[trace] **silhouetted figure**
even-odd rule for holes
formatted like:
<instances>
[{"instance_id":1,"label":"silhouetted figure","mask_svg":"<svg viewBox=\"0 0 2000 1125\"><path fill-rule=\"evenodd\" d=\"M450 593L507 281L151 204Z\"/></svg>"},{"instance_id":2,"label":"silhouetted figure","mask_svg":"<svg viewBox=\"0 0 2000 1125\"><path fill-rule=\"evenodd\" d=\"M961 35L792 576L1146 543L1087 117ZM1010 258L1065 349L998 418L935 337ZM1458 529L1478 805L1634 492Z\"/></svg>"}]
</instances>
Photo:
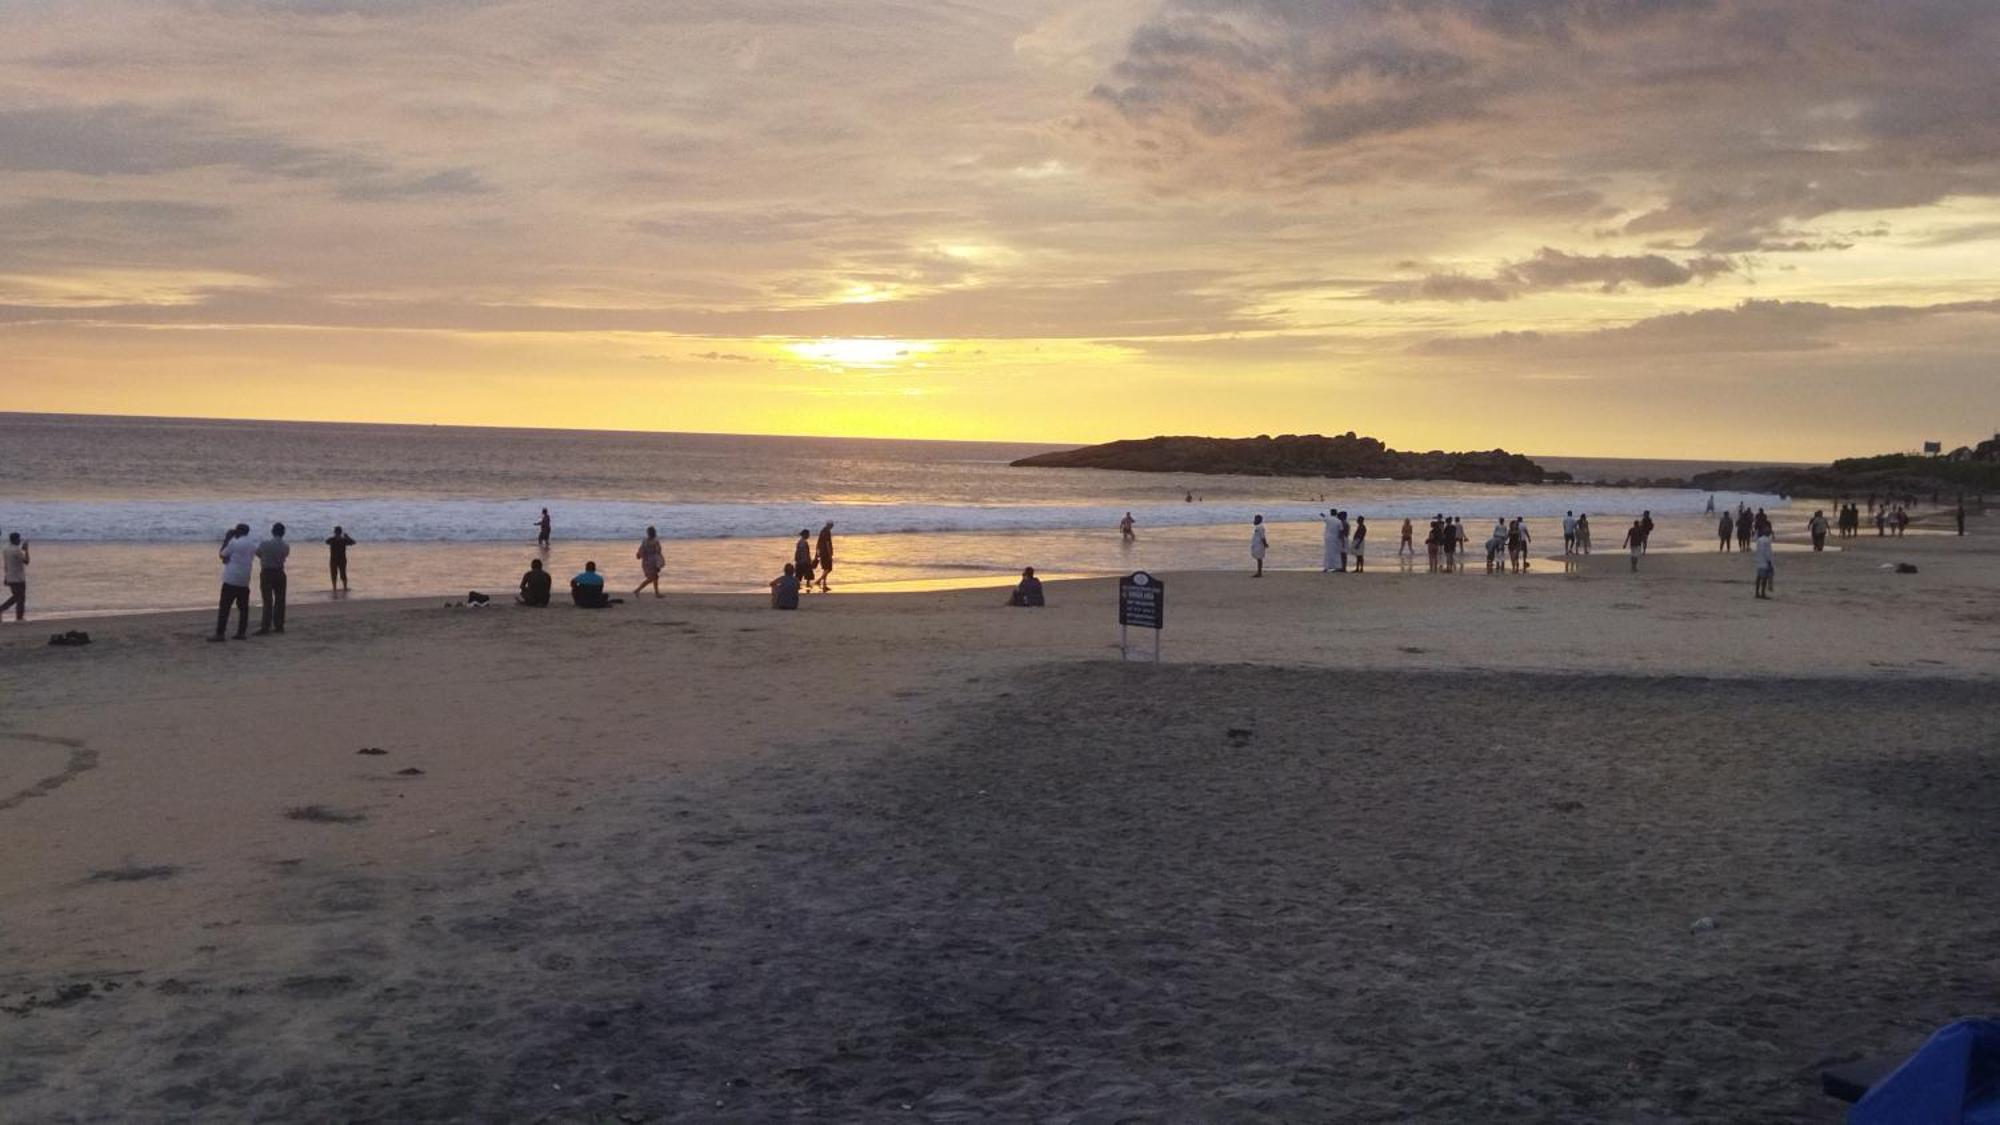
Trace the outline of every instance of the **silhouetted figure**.
<instances>
[{"instance_id":1,"label":"silhouetted figure","mask_svg":"<svg viewBox=\"0 0 2000 1125\"><path fill-rule=\"evenodd\" d=\"M547 607L551 601L552 579L540 559L533 559L520 581L516 600L518 604L530 607Z\"/></svg>"},{"instance_id":2,"label":"silhouetted figure","mask_svg":"<svg viewBox=\"0 0 2000 1125\"><path fill-rule=\"evenodd\" d=\"M325 541L329 551L329 563L330 581L333 588L345 591L348 587L348 560L347 549L357 542L347 535L342 527L336 526L332 534Z\"/></svg>"},{"instance_id":3,"label":"silhouetted figure","mask_svg":"<svg viewBox=\"0 0 2000 1125\"><path fill-rule=\"evenodd\" d=\"M24 620L27 597L26 569L30 563L29 547L19 532L10 532L6 547L0 549L0 574L4 574L4 583L9 595L8 599L0 605L0 618L10 608L14 609L17 622Z\"/></svg>"},{"instance_id":4,"label":"silhouetted figure","mask_svg":"<svg viewBox=\"0 0 2000 1125\"><path fill-rule=\"evenodd\" d=\"M799 605L800 581L794 564L788 562L780 575L769 583L771 594L771 605L773 609L784 610L797 610Z\"/></svg>"},{"instance_id":5,"label":"silhouetted figure","mask_svg":"<svg viewBox=\"0 0 2000 1125\"><path fill-rule=\"evenodd\" d=\"M1759 532L1754 539L1755 590L1754 596L1759 599L1769 599L1774 582L1774 563L1772 555L1772 537L1768 530Z\"/></svg>"},{"instance_id":6,"label":"silhouetted figure","mask_svg":"<svg viewBox=\"0 0 2000 1125\"><path fill-rule=\"evenodd\" d=\"M834 522L828 519L823 525L818 534L816 548L819 587L822 592L829 592L829 580L835 557L833 534Z\"/></svg>"},{"instance_id":7,"label":"silhouetted figure","mask_svg":"<svg viewBox=\"0 0 2000 1125\"><path fill-rule=\"evenodd\" d=\"M284 539L285 527L283 523L275 523L271 529L271 536L258 544L255 554L260 563L259 582L262 610L258 635L284 632L286 609L287 579L284 567L290 548Z\"/></svg>"},{"instance_id":8,"label":"silhouetted figure","mask_svg":"<svg viewBox=\"0 0 2000 1125\"><path fill-rule=\"evenodd\" d=\"M1043 607L1045 603L1042 583L1036 576L1033 567L1026 567L1023 572L1021 579L1010 595L1008 605L1015 607Z\"/></svg>"},{"instance_id":9,"label":"silhouetted figure","mask_svg":"<svg viewBox=\"0 0 2000 1125\"><path fill-rule=\"evenodd\" d=\"M1265 557L1268 550L1268 538L1262 514L1258 514L1253 517L1253 524L1250 542L1250 552L1255 564L1255 571L1252 577L1262 577Z\"/></svg>"},{"instance_id":10,"label":"silhouetted figure","mask_svg":"<svg viewBox=\"0 0 2000 1125\"><path fill-rule=\"evenodd\" d=\"M659 588L659 580L664 567L663 548L655 526L647 526L645 537L639 546L635 555L642 567L642 580L632 593L636 596L649 585L654 589L656 598L663 596Z\"/></svg>"},{"instance_id":11,"label":"silhouetted figure","mask_svg":"<svg viewBox=\"0 0 2000 1125\"><path fill-rule=\"evenodd\" d=\"M546 550L550 545L552 530L552 520L548 509L545 507L540 510L540 516L537 522L537 542L539 547Z\"/></svg>"},{"instance_id":12,"label":"silhouetted figure","mask_svg":"<svg viewBox=\"0 0 2000 1125\"><path fill-rule=\"evenodd\" d=\"M813 546L809 529L801 529L795 544L793 565L795 576L803 589L810 590L814 580L813 573Z\"/></svg>"},{"instance_id":13,"label":"silhouetted figure","mask_svg":"<svg viewBox=\"0 0 2000 1125\"><path fill-rule=\"evenodd\" d=\"M585 570L572 578L570 585L574 605L581 608L606 608L610 603L605 594L603 580L594 561L586 561Z\"/></svg>"}]
</instances>

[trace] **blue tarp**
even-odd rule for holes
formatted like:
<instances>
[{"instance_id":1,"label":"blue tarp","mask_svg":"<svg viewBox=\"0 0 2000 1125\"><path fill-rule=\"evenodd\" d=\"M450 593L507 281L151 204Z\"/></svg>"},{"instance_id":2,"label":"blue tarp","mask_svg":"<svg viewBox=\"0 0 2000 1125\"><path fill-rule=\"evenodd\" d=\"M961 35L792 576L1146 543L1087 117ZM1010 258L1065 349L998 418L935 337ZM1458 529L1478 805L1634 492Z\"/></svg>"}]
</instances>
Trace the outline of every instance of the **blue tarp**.
<instances>
[{"instance_id":1,"label":"blue tarp","mask_svg":"<svg viewBox=\"0 0 2000 1125\"><path fill-rule=\"evenodd\" d=\"M1848 1115L1848 1125L2000 1125L2000 1020L1963 1020L1944 1027L1857 1102Z\"/></svg>"}]
</instances>

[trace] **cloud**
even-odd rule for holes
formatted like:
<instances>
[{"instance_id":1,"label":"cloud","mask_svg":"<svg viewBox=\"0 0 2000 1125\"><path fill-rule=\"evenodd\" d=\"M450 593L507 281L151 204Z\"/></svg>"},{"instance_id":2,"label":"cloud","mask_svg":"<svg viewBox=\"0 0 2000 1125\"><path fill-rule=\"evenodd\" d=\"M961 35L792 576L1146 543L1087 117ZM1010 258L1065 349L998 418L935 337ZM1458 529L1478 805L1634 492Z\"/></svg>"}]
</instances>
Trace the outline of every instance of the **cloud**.
<instances>
[{"instance_id":1,"label":"cloud","mask_svg":"<svg viewBox=\"0 0 2000 1125\"><path fill-rule=\"evenodd\" d=\"M1505 301L1530 293L1589 285L1611 294L1629 285L1652 289L1680 286L1736 271L1736 265L1727 258L1707 255L1678 262L1658 254L1630 255L1577 255L1545 247L1530 258L1502 266L1494 277L1472 277L1459 274L1430 274L1416 281L1387 283L1370 289L1368 295L1383 301Z\"/></svg>"},{"instance_id":2,"label":"cloud","mask_svg":"<svg viewBox=\"0 0 2000 1125\"><path fill-rule=\"evenodd\" d=\"M1758 249L1774 229L1838 211L1917 207L1958 194L2000 194L2000 66L2000 5L1953 0L1771 2L1760 0L1171 0L1135 33L1078 124L1101 153L1174 190L1212 192L1406 185L1473 188L1488 177L1534 182L1541 190L1514 197L1488 189L1487 200L1514 216L1608 209L1624 215L1626 235L1687 233L1718 252Z\"/></svg>"},{"instance_id":3,"label":"cloud","mask_svg":"<svg viewBox=\"0 0 2000 1125\"><path fill-rule=\"evenodd\" d=\"M227 166L276 175L323 175L353 168L349 162L314 149L294 145L272 136L232 126L212 111L187 108L158 108L126 103L99 105L60 105L0 111L0 171L67 172L93 176L142 175L212 166Z\"/></svg>"},{"instance_id":4,"label":"cloud","mask_svg":"<svg viewBox=\"0 0 2000 1125\"><path fill-rule=\"evenodd\" d=\"M1750 300L1731 307L1662 315L1619 326L1576 332L1509 331L1478 336L1437 338L1419 343L1412 350L1421 354L1445 356L1503 356L1545 358L1605 358L1661 354L1823 351L1839 347L1844 334L1863 329L1910 324L1942 317L2000 315L2000 299L1950 302L1927 305L1838 306L1821 302Z\"/></svg>"}]
</instances>

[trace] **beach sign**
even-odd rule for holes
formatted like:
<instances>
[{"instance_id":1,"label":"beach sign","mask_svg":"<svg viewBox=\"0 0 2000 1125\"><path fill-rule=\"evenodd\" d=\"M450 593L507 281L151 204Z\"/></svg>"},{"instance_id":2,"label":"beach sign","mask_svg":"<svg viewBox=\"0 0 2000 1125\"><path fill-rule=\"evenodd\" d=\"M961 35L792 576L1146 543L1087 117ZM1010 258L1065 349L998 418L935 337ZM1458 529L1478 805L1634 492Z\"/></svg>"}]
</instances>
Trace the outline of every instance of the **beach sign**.
<instances>
[{"instance_id":1,"label":"beach sign","mask_svg":"<svg viewBox=\"0 0 2000 1125\"><path fill-rule=\"evenodd\" d=\"M1160 633L1164 625L1164 583L1146 572L1140 571L1121 577L1118 584L1119 617L1121 658L1129 658L1128 628L1152 629L1155 637L1154 660L1158 662L1160 653Z\"/></svg>"}]
</instances>

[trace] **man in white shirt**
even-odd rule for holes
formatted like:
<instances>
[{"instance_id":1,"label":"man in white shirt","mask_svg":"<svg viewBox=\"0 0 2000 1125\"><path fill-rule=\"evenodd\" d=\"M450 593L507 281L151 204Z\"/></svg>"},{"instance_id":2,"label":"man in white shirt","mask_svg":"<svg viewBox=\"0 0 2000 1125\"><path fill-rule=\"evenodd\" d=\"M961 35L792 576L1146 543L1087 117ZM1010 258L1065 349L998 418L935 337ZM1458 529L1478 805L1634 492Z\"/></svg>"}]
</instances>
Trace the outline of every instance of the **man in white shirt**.
<instances>
[{"instance_id":1,"label":"man in white shirt","mask_svg":"<svg viewBox=\"0 0 2000 1125\"><path fill-rule=\"evenodd\" d=\"M1754 542L1755 578L1755 597L1759 599L1768 599L1774 582L1774 564L1772 556L1772 535L1766 531L1757 535Z\"/></svg>"},{"instance_id":2,"label":"man in white shirt","mask_svg":"<svg viewBox=\"0 0 2000 1125\"><path fill-rule=\"evenodd\" d=\"M1567 511L1562 522L1563 536L1563 554L1568 555L1574 553L1576 542L1576 521L1573 511Z\"/></svg>"},{"instance_id":3,"label":"man in white shirt","mask_svg":"<svg viewBox=\"0 0 2000 1125\"><path fill-rule=\"evenodd\" d=\"M23 540L19 532L10 532L6 547L0 549L0 564L4 569L4 584L10 595L4 603L0 603L0 618L9 607L14 609L17 622L24 620L26 600L26 584L25 571L30 562L28 546Z\"/></svg>"},{"instance_id":4,"label":"man in white shirt","mask_svg":"<svg viewBox=\"0 0 2000 1125\"><path fill-rule=\"evenodd\" d=\"M249 601L249 588L253 565L256 557L256 546L250 539L250 530L247 523L240 523L226 534L218 556L222 562L221 591L216 630L210 641L217 642L225 641L230 611L233 605L239 614L235 639L246 639Z\"/></svg>"},{"instance_id":5,"label":"man in white shirt","mask_svg":"<svg viewBox=\"0 0 2000 1125\"><path fill-rule=\"evenodd\" d=\"M262 613L257 635L284 632L286 600L286 575L284 567L290 548L284 538L285 528L284 523L274 523L270 537L258 544L255 554L260 563L259 584L262 603Z\"/></svg>"}]
</instances>

